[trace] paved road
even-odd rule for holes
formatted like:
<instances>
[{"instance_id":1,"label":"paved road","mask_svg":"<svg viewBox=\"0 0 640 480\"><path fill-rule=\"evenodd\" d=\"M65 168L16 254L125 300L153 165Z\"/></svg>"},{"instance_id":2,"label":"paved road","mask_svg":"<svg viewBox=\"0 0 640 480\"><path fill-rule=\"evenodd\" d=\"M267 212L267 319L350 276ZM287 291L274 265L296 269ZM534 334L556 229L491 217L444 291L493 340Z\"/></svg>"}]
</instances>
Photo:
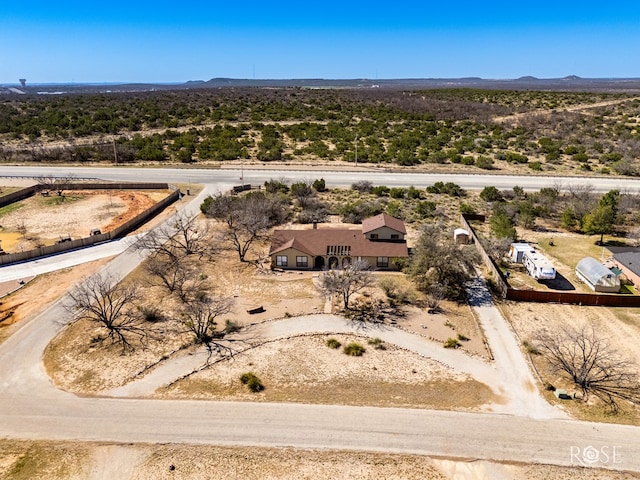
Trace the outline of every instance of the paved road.
<instances>
[{"instance_id":1,"label":"paved road","mask_svg":"<svg viewBox=\"0 0 640 480\"><path fill-rule=\"evenodd\" d=\"M0 266L0 282L16 280L39 275L74 266L84 263L120 254L139 238L139 234L135 236L127 237L89 247L66 252L55 255L44 257L15 264Z\"/></svg>"},{"instance_id":2,"label":"paved road","mask_svg":"<svg viewBox=\"0 0 640 480\"><path fill-rule=\"evenodd\" d=\"M165 442L233 445L285 446L412 453L431 455L567 465L599 466L640 472L640 428L628 426L561 420L541 420L519 416L490 413L470 413L404 409L311 405L131 399L82 398L54 389L40 360L45 347L62 327L67 316L61 299L35 318L27 322L0 346L0 437L17 438L86 440L128 442ZM104 268L119 278L134 269L141 259L138 252L127 249ZM211 186L188 206L195 211L203 196L216 187Z\"/></svg>"},{"instance_id":3,"label":"paved road","mask_svg":"<svg viewBox=\"0 0 640 480\"><path fill-rule=\"evenodd\" d=\"M72 173L81 178L94 178L117 181L136 181L215 184L222 190L228 189L233 185L239 184L241 174L246 183L263 185L266 180L274 178L285 178L292 181L311 180L322 177L329 187L348 186L359 180L367 180L376 185L425 187L437 181L454 182L466 189L479 190L488 185L493 185L500 189L511 189L516 184L528 190L538 190L543 187L559 185L566 189L569 185L591 185L595 192L605 192L615 188L637 194L640 190L640 181L629 178L605 177L590 177L512 176L484 174L435 174L413 173L394 173L364 168L350 171L304 170L253 169L245 168L243 172L236 169L203 169L191 168L185 169L118 167L44 167L1 166L0 176L21 176L56 175L61 176Z\"/></svg>"}]
</instances>

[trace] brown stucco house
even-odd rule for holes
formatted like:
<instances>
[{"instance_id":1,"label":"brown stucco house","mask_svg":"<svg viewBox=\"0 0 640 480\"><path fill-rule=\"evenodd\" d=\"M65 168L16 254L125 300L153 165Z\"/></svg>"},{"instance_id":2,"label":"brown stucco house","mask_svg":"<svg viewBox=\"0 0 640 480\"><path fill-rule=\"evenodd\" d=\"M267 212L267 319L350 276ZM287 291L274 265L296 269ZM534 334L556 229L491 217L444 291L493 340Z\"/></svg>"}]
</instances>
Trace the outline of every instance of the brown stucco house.
<instances>
[{"instance_id":1,"label":"brown stucco house","mask_svg":"<svg viewBox=\"0 0 640 480\"><path fill-rule=\"evenodd\" d=\"M270 254L272 268L305 270L342 267L358 260L366 261L375 268L381 270L397 270L394 259L408 258L408 250L405 238L406 230L403 221L383 213L379 215L365 219L360 228L335 228L314 226L304 230L274 230L269 256Z\"/></svg>"}]
</instances>

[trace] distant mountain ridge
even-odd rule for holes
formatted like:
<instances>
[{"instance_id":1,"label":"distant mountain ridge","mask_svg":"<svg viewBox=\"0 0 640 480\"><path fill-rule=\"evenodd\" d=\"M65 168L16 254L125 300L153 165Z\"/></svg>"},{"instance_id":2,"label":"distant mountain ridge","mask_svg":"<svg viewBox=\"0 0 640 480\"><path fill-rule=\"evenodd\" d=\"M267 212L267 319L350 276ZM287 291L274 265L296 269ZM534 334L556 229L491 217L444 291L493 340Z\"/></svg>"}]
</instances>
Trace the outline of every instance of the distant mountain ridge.
<instances>
[{"instance_id":1,"label":"distant mountain ridge","mask_svg":"<svg viewBox=\"0 0 640 480\"><path fill-rule=\"evenodd\" d=\"M182 83L108 83L66 84L60 83L29 85L23 87L17 84L0 85L0 93L9 94L30 93L50 94L71 93L104 93L209 88L238 88L245 87L268 88L371 88L414 89L459 88L514 89L558 90L621 91L640 91L640 78L584 78L572 75L561 78L539 78L532 76L525 76L514 79L486 79L478 77L450 78L358 79L327 79L317 78L295 79L243 79L218 77L207 80L193 80Z\"/></svg>"}]
</instances>

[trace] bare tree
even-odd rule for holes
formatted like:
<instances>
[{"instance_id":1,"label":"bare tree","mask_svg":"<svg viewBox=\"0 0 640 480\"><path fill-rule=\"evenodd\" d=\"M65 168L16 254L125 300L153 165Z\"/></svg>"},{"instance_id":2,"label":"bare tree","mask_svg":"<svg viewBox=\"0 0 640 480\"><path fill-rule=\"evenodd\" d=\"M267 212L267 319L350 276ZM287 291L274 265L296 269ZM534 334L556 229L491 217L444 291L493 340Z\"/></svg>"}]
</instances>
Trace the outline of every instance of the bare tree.
<instances>
[{"instance_id":1,"label":"bare tree","mask_svg":"<svg viewBox=\"0 0 640 480\"><path fill-rule=\"evenodd\" d=\"M619 408L618 400L625 400L635 403L640 402L640 377L635 366L629 362L621 359L615 354L610 344L605 340L599 338L593 329L587 326L580 328L563 328L558 332L544 332L539 334L537 340L540 345L539 349L549 361L554 369L565 373L581 390L585 401L591 393L603 401L613 412L617 412Z\"/></svg>"},{"instance_id":2,"label":"bare tree","mask_svg":"<svg viewBox=\"0 0 640 480\"><path fill-rule=\"evenodd\" d=\"M594 187L589 184L578 185L570 184L567 189L569 194L568 199L568 204L572 207L575 214L581 224L582 224L582 220L586 214L595 208L597 204L597 197L594 193Z\"/></svg>"},{"instance_id":3,"label":"bare tree","mask_svg":"<svg viewBox=\"0 0 640 480\"><path fill-rule=\"evenodd\" d=\"M43 175L35 177L37 184L42 186L46 189L56 191L58 196L63 196L64 191L69 188L69 185L74 182L76 178L75 174L69 173L63 176Z\"/></svg>"},{"instance_id":4,"label":"bare tree","mask_svg":"<svg viewBox=\"0 0 640 480\"><path fill-rule=\"evenodd\" d=\"M225 238L231 243L238 254L241 262L247 262L246 256L250 248L255 241L265 238L268 229L283 222L286 218L287 213L281 200L276 197L259 192L253 192L238 197L223 195L207 198L201 207L202 211L209 217L217 219L225 224Z\"/></svg>"},{"instance_id":5,"label":"bare tree","mask_svg":"<svg viewBox=\"0 0 640 480\"><path fill-rule=\"evenodd\" d=\"M186 256L196 254L202 256L212 253L215 249L215 244L212 240L213 236L206 222L199 222L197 216L190 217L185 212L179 212L171 221L152 230L135 243L136 248L150 250L153 255L160 255L176 260Z\"/></svg>"},{"instance_id":6,"label":"bare tree","mask_svg":"<svg viewBox=\"0 0 640 480\"><path fill-rule=\"evenodd\" d=\"M637 227L632 229L627 233L627 237L631 240L632 244L637 247L640 246L640 227Z\"/></svg>"},{"instance_id":7,"label":"bare tree","mask_svg":"<svg viewBox=\"0 0 640 480\"><path fill-rule=\"evenodd\" d=\"M209 296L201 290L181 306L181 319L183 324L195 337L195 342L205 344L210 353L226 354L229 355L233 354L231 347L227 344L219 341L225 336L227 330L217 330L217 319L221 316L231 312L233 305L233 298L229 297L215 297Z\"/></svg>"},{"instance_id":8,"label":"bare tree","mask_svg":"<svg viewBox=\"0 0 640 480\"><path fill-rule=\"evenodd\" d=\"M139 293L136 285L125 285L117 282L109 275L97 274L77 285L69 294L70 301L65 307L78 319L84 319L98 324L107 331L107 336L112 342L120 344L124 352L134 349L130 338L132 337L142 340L147 336L147 332L140 317L137 313L134 303L139 299Z\"/></svg>"},{"instance_id":9,"label":"bare tree","mask_svg":"<svg viewBox=\"0 0 640 480\"><path fill-rule=\"evenodd\" d=\"M352 295L372 285L374 282L370 264L364 261L356 261L340 270L333 269L325 272L320 276L320 289L328 296L339 295L343 301L344 310L349 310L349 302Z\"/></svg>"},{"instance_id":10,"label":"bare tree","mask_svg":"<svg viewBox=\"0 0 640 480\"><path fill-rule=\"evenodd\" d=\"M189 277L189 269L185 262L177 258L162 253L150 256L144 263L144 269L149 275L149 284L154 285L160 285L166 288L169 293L180 292L185 290L184 285L187 281Z\"/></svg>"}]
</instances>

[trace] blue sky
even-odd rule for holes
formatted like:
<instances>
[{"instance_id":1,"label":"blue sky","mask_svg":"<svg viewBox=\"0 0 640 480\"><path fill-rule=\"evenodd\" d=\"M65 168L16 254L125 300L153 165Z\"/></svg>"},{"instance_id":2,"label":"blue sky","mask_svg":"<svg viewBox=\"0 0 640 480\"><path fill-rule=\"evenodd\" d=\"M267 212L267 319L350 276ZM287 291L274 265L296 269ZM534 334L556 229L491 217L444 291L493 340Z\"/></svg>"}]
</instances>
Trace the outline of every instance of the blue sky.
<instances>
[{"instance_id":1,"label":"blue sky","mask_svg":"<svg viewBox=\"0 0 640 480\"><path fill-rule=\"evenodd\" d=\"M442 78L476 76L486 78L515 78L527 75L546 78L574 75L585 77L640 77L640 1L621 0L610 4L568 0L527 2L507 1L353 1L293 2L186 0L169 2L158 1L113 0L109 2L33 0L4 2L0 9L0 83L17 83L18 78L27 78L28 83L63 82L179 82L219 77L248 78Z\"/></svg>"}]
</instances>

